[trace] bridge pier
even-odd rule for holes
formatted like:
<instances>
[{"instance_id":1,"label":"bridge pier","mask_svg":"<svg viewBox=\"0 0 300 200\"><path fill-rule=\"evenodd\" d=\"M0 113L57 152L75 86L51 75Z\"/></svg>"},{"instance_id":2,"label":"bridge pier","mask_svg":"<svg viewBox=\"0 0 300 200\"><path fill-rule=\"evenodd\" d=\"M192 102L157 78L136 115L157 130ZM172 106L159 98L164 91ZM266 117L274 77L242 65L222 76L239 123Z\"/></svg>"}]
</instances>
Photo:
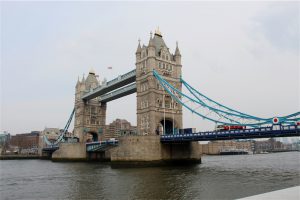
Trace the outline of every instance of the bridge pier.
<instances>
[{"instance_id":1,"label":"bridge pier","mask_svg":"<svg viewBox=\"0 0 300 200\"><path fill-rule=\"evenodd\" d=\"M60 143L59 145L59 149L52 153L52 160L55 161L85 161L87 160L86 151L86 147L85 143Z\"/></svg>"},{"instance_id":2,"label":"bridge pier","mask_svg":"<svg viewBox=\"0 0 300 200\"><path fill-rule=\"evenodd\" d=\"M196 163L201 163L201 150L200 145L196 142L188 142L173 144L162 144L160 141L160 136L149 135L147 136L126 136L119 139L119 146L111 149L111 160L112 164L122 164L126 165L131 164L135 165L140 163L141 164L152 165L174 163L181 163L185 164Z\"/></svg>"}]
</instances>

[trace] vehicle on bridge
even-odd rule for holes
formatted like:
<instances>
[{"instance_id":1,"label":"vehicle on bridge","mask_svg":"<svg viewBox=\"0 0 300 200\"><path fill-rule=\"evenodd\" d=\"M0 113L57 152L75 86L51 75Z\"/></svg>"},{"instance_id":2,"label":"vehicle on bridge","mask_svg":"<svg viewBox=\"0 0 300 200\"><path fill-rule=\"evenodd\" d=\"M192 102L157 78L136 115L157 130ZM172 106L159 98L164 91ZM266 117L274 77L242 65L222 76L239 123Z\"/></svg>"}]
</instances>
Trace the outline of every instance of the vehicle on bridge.
<instances>
[{"instance_id":1,"label":"vehicle on bridge","mask_svg":"<svg viewBox=\"0 0 300 200\"><path fill-rule=\"evenodd\" d=\"M216 127L216 131L221 131L236 130L245 130L246 128L246 126L236 125L219 125Z\"/></svg>"}]
</instances>

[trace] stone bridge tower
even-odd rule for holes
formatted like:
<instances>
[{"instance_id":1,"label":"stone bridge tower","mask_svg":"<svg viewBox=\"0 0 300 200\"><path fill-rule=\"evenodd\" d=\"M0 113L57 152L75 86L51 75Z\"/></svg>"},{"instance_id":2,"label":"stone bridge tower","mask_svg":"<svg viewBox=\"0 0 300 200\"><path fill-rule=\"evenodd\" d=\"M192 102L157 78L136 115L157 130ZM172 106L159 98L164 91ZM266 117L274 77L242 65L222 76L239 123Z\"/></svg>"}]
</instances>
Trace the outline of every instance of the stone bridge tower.
<instances>
[{"instance_id":1,"label":"stone bridge tower","mask_svg":"<svg viewBox=\"0 0 300 200\"><path fill-rule=\"evenodd\" d=\"M74 129L74 133L80 138L80 142L93 141L98 141L104 135L106 118L106 103L100 103L97 98L87 101L83 101L81 97L87 92L95 88L100 84L96 77L95 73L92 69L85 80L84 75L81 81L78 80L76 85L75 100L75 112Z\"/></svg>"},{"instance_id":2,"label":"stone bridge tower","mask_svg":"<svg viewBox=\"0 0 300 200\"><path fill-rule=\"evenodd\" d=\"M181 91L182 87L180 80L182 64L181 63L181 56L177 43L176 46L175 54L171 54L163 39L163 37L159 30L156 30L153 38L151 32L148 46L141 46L139 41L136 53L136 73L137 95L137 128L138 134L151 135L166 134L170 134L177 129L182 128L182 106L176 102L172 100L171 96L166 92L153 75L153 68L166 80Z\"/></svg>"}]
</instances>

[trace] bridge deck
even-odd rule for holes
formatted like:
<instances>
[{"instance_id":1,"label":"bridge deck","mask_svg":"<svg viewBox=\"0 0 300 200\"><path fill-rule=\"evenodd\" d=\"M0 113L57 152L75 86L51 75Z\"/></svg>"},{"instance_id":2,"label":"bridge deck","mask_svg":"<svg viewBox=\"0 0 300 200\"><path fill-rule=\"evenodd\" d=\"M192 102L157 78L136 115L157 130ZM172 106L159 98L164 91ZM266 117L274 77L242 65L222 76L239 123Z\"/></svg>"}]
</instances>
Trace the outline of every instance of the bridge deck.
<instances>
[{"instance_id":1,"label":"bridge deck","mask_svg":"<svg viewBox=\"0 0 300 200\"><path fill-rule=\"evenodd\" d=\"M107 102L126 96L135 93L137 90L136 82L131 84L124 87L114 91L100 96L99 99L100 102Z\"/></svg>"},{"instance_id":2,"label":"bridge deck","mask_svg":"<svg viewBox=\"0 0 300 200\"><path fill-rule=\"evenodd\" d=\"M86 151L89 152L101 152L105 151L110 148L117 146L118 146L118 140L108 140L104 141L98 141L94 142L86 143Z\"/></svg>"},{"instance_id":3,"label":"bridge deck","mask_svg":"<svg viewBox=\"0 0 300 200\"><path fill-rule=\"evenodd\" d=\"M291 125L289 126L283 126L278 130L274 130L273 127L269 127L257 128L241 130L219 131L202 132L196 133L186 134L164 135L162 135L160 139L162 143L185 142L190 141L206 141L223 140L246 139L264 138L279 137L285 137L300 136L300 126Z\"/></svg>"},{"instance_id":4,"label":"bridge deck","mask_svg":"<svg viewBox=\"0 0 300 200\"><path fill-rule=\"evenodd\" d=\"M107 83L96 88L82 96L82 99L86 101L97 97L105 94L112 91L117 89L134 82L136 81L136 70L133 70L125 74L119 76L119 77L107 82Z\"/></svg>"}]
</instances>

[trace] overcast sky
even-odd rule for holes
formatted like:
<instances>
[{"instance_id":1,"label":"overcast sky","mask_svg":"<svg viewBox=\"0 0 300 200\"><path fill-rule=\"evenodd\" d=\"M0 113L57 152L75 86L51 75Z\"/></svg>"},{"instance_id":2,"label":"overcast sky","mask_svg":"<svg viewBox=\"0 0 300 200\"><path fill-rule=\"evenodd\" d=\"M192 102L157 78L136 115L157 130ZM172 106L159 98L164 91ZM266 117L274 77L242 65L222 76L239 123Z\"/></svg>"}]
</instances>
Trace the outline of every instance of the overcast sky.
<instances>
[{"instance_id":1,"label":"overcast sky","mask_svg":"<svg viewBox=\"0 0 300 200\"><path fill-rule=\"evenodd\" d=\"M78 76L86 75L92 67L101 79L105 78L109 80L135 68L135 53L139 37L142 43L148 44L150 32L159 26L168 47L174 52L177 40L182 56L183 78L200 91L218 102L246 113L261 117L270 117L290 114L300 110L300 75L299 46L300 2L221 2L175 2L155 2L151 3L141 2L50 2L1 2L1 131L6 130L14 134L42 130L46 127L54 127L63 128L73 108L75 87ZM134 94L108 103L107 116L107 124L118 118L124 118L136 126L136 95ZM199 130L211 129L214 125L184 111L184 127L195 127ZM106 68L112 66L112 71Z\"/></svg>"}]
</instances>

